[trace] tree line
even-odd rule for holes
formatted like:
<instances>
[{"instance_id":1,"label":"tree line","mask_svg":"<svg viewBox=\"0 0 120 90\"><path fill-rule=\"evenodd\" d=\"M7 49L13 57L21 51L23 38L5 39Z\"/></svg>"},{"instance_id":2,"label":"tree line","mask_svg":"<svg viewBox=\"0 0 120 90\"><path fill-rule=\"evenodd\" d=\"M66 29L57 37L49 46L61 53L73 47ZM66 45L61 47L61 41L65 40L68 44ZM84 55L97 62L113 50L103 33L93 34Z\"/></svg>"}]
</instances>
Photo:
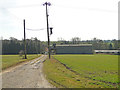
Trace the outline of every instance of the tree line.
<instances>
[{"instance_id":1,"label":"tree line","mask_svg":"<svg viewBox=\"0 0 120 90\"><path fill-rule=\"evenodd\" d=\"M24 51L24 40L19 40L13 37L10 37L9 41L8 39L2 40L2 54L17 54L21 51ZM30 39L26 39L26 45L27 49L26 47L27 53L28 54L39 54L44 52L46 47L46 43L42 42L36 38L32 38Z\"/></svg>"},{"instance_id":2,"label":"tree line","mask_svg":"<svg viewBox=\"0 0 120 90\"><path fill-rule=\"evenodd\" d=\"M93 45L93 49L96 50L116 50L120 49L120 40L112 39L114 40L102 40L95 38L94 38L91 40L82 40L78 37L74 37L69 41L62 39L62 38L57 41L51 41L51 45L56 44L61 44L59 45L64 44L91 44ZM10 37L10 39L6 39L2 40L2 54L17 54L22 50L24 50L24 40L19 40L13 37ZM30 39L26 39L27 53L28 54L37 54L44 53L46 51L47 45L47 41L41 41L36 38L32 38Z\"/></svg>"},{"instance_id":3,"label":"tree line","mask_svg":"<svg viewBox=\"0 0 120 90\"><path fill-rule=\"evenodd\" d=\"M73 37L73 39L72 37L70 41L67 41L62 38L59 38L58 41L54 42L50 42L52 43L61 44L92 44L94 50L116 50L120 49L120 40L112 39L114 40L103 40L95 38L94 38L91 40L82 40L78 37Z\"/></svg>"}]
</instances>

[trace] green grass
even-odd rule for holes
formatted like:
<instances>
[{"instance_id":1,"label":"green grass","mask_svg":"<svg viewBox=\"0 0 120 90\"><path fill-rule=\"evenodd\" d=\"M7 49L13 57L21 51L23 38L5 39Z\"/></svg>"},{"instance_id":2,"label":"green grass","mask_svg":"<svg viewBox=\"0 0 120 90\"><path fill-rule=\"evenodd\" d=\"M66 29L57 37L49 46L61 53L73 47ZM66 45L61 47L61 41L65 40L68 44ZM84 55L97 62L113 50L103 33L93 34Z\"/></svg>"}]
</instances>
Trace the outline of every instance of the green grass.
<instances>
[{"instance_id":1,"label":"green grass","mask_svg":"<svg viewBox=\"0 0 120 90\"><path fill-rule=\"evenodd\" d=\"M54 55L54 59L50 60L48 60L43 64L45 64L44 67L45 68L44 71L46 73L47 77L55 86L60 87L60 85L62 85L68 88L70 87L72 88L77 87L81 88L85 87L89 88L93 87L92 88L98 87L105 88L115 88L119 86L117 86L118 80L118 56L116 55ZM65 68L65 66L59 63L61 62L62 63L64 64L75 72L73 72ZM45 70L48 68L49 71ZM53 73L50 73L51 72ZM57 84L58 83L60 84Z\"/></svg>"},{"instance_id":2,"label":"green grass","mask_svg":"<svg viewBox=\"0 0 120 90\"><path fill-rule=\"evenodd\" d=\"M19 63L31 60L41 55L32 54L31 55L27 55L27 59L23 59L18 55L2 55L2 69L6 69L7 68L15 65Z\"/></svg>"}]
</instances>

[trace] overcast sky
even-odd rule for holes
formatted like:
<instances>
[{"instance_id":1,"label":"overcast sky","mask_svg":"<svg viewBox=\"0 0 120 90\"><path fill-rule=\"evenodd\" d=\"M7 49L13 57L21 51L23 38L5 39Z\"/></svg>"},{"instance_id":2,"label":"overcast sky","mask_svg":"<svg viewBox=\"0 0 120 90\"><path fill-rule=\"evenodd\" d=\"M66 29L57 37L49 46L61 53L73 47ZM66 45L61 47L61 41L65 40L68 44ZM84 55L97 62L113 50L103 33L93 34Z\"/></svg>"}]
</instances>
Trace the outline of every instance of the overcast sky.
<instances>
[{"instance_id":1,"label":"overcast sky","mask_svg":"<svg viewBox=\"0 0 120 90\"><path fill-rule=\"evenodd\" d=\"M51 6L48 7L49 19L49 26L54 28L53 29L53 33L50 37L50 40L53 41L57 40L62 37L62 38L66 40L70 40L73 37L80 37L82 41L83 40L90 40L94 38L95 37L99 39L118 39L118 1L120 0L0 0L0 33L4 40L5 39L9 39L9 37L14 37L18 39L22 39L23 37L23 19L27 20L26 21L26 28L35 29L40 29L44 28L44 30L36 31L34 31L26 30L26 34L27 38L36 37L42 41L46 41L47 39L46 21L45 8L42 4L47 1L51 3Z\"/></svg>"}]
</instances>

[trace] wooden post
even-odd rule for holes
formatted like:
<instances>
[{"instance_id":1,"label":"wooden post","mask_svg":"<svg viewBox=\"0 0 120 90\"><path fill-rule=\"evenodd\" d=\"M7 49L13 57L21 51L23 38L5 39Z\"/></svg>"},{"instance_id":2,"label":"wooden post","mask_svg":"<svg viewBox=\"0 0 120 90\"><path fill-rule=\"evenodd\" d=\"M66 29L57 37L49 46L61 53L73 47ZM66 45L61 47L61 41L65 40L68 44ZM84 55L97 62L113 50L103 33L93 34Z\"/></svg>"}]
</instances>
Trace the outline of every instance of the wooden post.
<instances>
[{"instance_id":1,"label":"wooden post","mask_svg":"<svg viewBox=\"0 0 120 90\"><path fill-rule=\"evenodd\" d=\"M25 27L25 19L23 20L24 26L24 49L25 59L27 59L26 50L26 40Z\"/></svg>"}]
</instances>

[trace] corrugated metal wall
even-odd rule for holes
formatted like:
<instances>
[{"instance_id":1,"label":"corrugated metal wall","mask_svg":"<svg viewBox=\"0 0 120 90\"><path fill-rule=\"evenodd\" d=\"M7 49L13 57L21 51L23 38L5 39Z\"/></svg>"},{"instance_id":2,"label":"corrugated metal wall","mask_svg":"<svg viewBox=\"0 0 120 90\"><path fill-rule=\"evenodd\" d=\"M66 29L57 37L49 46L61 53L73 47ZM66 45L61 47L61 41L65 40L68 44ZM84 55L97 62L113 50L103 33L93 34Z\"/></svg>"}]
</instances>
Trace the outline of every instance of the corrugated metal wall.
<instances>
[{"instance_id":1,"label":"corrugated metal wall","mask_svg":"<svg viewBox=\"0 0 120 90\"><path fill-rule=\"evenodd\" d=\"M92 46L56 46L56 54L93 54L93 51Z\"/></svg>"}]
</instances>

